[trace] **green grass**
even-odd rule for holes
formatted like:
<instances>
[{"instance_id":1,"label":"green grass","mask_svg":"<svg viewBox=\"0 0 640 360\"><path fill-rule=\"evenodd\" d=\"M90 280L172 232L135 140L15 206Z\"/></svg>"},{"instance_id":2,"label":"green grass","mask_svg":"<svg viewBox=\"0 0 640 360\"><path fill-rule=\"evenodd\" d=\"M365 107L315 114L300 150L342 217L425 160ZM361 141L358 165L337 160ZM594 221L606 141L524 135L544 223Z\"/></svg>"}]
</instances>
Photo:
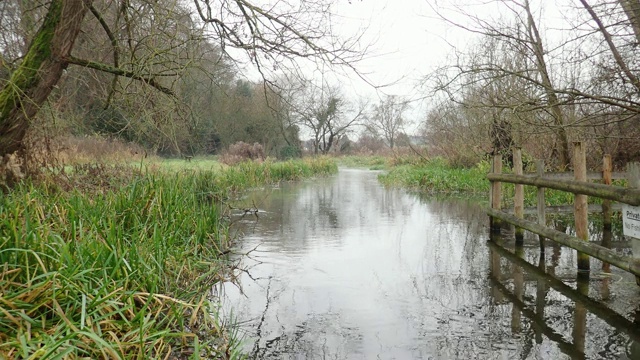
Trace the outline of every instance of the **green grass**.
<instances>
[{"instance_id":1,"label":"green grass","mask_svg":"<svg viewBox=\"0 0 640 360\"><path fill-rule=\"evenodd\" d=\"M381 170L387 168L389 163L390 158L382 156L343 156L336 159L341 166L349 167L362 168L367 168L373 170Z\"/></svg>"},{"instance_id":2,"label":"green grass","mask_svg":"<svg viewBox=\"0 0 640 360\"><path fill-rule=\"evenodd\" d=\"M226 166L219 162L216 157L208 156L206 157L194 157L190 160L178 158L173 158L169 159L159 158L143 162L146 166L157 167L162 170L175 171L189 170L210 171L218 171L224 168ZM140 165L135 163L132 165Z\"/></svg>"},{"instance_id":3,"label":"green grass","mask_svg":"<svg viewBox=\"0 0 640 360\"><path fill-rule=\"evenodd\" d=\"M159 172L133 175L125 185L117 181L110 185L97 180L95 187L66 191L57 184L22 184L0 197L0 349L0 358L14 359L85 358L116 358L131 359L191 357L228 358L239 357L238 338L230 325L217 318L217 303L208 296L211 286L227 277L230 270L224 255L230 240L220 203L232 192L266 183L331 173L337 170L336 164L326 159L277 163L245 163L219 171L177 172ZM111 167L96 167L91 174L79 173L74 175L99 177L101 172L110 172Z\"/></svg>"},{"instance_id":4,"label":"green grass","mask_svg":"<svg viewBox=\"0 0 640 360\"><path fill-rule=\"evenodd\" d=\"M386 173L379 175L380 182L386 186L397 186L430 193L436 195L462 195L471 197L488 203L488 198L490 182L485 178L490 169L489 163L484 161L471 168L458 168L449 166L445 159L435 158L428 161L417 160L392 167ZM548 205L561 205L573 203L573 194L556 190L546 189L545 197ZM515 189L514 185L505 183L502 187L503 191L503 207L512 206ZM537 188L530 186L525 186L525 206L529 207L537 205Z\"/></svg>"},{"instance_id":5,"label":"green grass","mask_svg":"<svg viewBox=\"0 0 640 360\"><path fill-rule=\"evenodd\" d=\"M450 195L459 194L469 194L477 196L481 196L488 191L489 182L486 179L486 171L483 166L478 166L471 169L453 168L448 165L443 159L437 158L427 162L423 161L417 161L412 164L404 164L392 167L387 173L379 175L379 180L386 186L398 186L416 190L424 191L436 194L446 194Z\"/></svg>"}]
</instances>

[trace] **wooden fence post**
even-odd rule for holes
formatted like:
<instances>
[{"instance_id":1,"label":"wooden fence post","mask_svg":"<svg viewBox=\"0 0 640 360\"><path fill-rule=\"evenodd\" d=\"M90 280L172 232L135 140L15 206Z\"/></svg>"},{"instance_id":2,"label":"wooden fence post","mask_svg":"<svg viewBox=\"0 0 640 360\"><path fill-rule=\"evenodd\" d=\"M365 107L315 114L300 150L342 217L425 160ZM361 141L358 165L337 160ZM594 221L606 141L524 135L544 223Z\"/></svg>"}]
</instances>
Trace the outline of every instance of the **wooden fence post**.
<instances>
[{"instance_id":1,"label":"wooden fence post","mask_svg":"<svg viewBox=\"0 0 640 360\"><path fill-rule=\"evenodd\" d=\"M545 188L541 187L537 187L537 210L538 224L546 227L546 209L545 192ZM545 166L543 160L536 160L537 177L544 177L544 170ZM545 240L543 236L539 236L540 245L540 249L541 253L545 253Z\"/></svg>"},{"instance_id":2,"label":"wooden fence post","mask_svg":"<svg viewBox=\"0 0 640 360\"><path fill-rule=\"evenodd\" d=\"M586 195L575 194L574 207L574 217L577 237L585 241L589 241L588 224L588 200ZM584 144L581 142L574 142L574 150L573 163L575 180L586 182L587 180L586 157L586 152ZM587 254L577 251L578 271L587 272L590 270L590 262L589 257Z\"/></svg>"},{"instance_id":3,"label":"wooden fence post","mask_svg":"<svg viewBox=\"0 0 640 360\"><path fill-rule=\"evenodd\" d=\"M611 248L612 228L612 219L611 200L604 199L602 204L603 226L603 236L601 245L606 248ZM611 155L605 154L603 158L602 173L603 184L608 185L612 185L612 166ZM602 262L602 270L606 273L610 273L610 264L606 262ZM608 293L608 284L609 278L606 276L603 280L603 287L606 291L602 293Z\"/></svg>"},{"instance_id":4,"label":"wooden fence post","mask_svg":"<svg viewBox=\"0 0 640 360\"><path fill-rule=\"evenodd\" d=\"M628 187L633 188L640 188L640 163L634 163L629 163L627 167L627 175ZM632 257L635 259L640 259L640 239L630 238L632 246ZM636 283L640 286L640 276L636 276Z\"/></svg>"},{"instance_id":5,"label":"wooden fence post","mask_svg":"<svg viewBox=\"0 0 640 360\"><path fill-rule=\"evenodd\" d=\"M605 154L603 158L603 165L602 172L603 184L608 185L612 185L612 166L611 157L609 154ZM604 199L602 205L603 221L603 225L604 231L611 231L611 225L612 227L611 218L612 214L611 207L611 201Z\"/></svg>"},{"instance_id":6,"label":"wooden fence post","mask_svg":"<svg viewBox=\"0 0 640 360\"><path fill-rule=\"evenodd\" d=\"M501 210L501 182L497 181L493 181L491 185L491 208L497 210ZM492 171L495 174L500 174L502 171L502 156L499 154L495 154L493 158L493 162ZM491 232L495 234L500 232L501 220L492 216L490 219L490 224Z\"/></svg>"},{"instance_id":7,"label":"wooden fence post","mask_svg":"<svg viewBox=\"0 0 640 360\"><path fill-rule=\"evenodd\" d=\"M520 184L515 184L514 205L514 213L517 218L522 219L524 214L524 185ZM520 148L513 149L513 167L515 175L523 175L523 170L522 153ZM524 233L524 229L516 226L515 233L516 245L523 245Z\"/></svg>"}]
</instances>

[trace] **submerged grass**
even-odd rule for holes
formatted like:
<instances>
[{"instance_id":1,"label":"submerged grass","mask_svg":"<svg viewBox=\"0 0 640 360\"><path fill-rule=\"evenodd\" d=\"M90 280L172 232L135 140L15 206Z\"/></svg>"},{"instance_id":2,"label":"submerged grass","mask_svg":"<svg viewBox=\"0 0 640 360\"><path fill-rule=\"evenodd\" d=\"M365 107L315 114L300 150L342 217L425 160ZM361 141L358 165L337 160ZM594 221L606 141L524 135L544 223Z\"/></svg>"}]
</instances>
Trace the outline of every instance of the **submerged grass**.
<instances>
[{"instance_id":1,"label":"submerged grass","mask_svg":"<svg viewBox=\"0 0 640 360\"><path fill-rule=\"evenodd\" d=\"M199 156L188 159L178 158L163 159L165 158L153 158L145 163L169 171L178 171L187 169L211 171L219 171L226 166L217 160L217 157L210 156L202 157Z\"/></svg>"},{"instance_id":2,"label":"submerged grass","mask_svg":"<svg viewBox=\"0 0 640 360\"><path fill-rule=\"evenodd\" d=\"M0 358L12 359L89 358L131 359L136 358L232 358L238 356L237 337L217 316L217 303L207 295L212 285L224 279L229 270L223 255L228 245L229 237L218 200L226 198L229 192L280 180L293 180L337 171L336 164L326 159L281 163L244 163L219 172L205 171L190 173L155 173L135 176L128 184L117 189L103 188L98 191L66 191L50 184L22 184L0 198L0 347Z\"/></svg>"}]
</instances>

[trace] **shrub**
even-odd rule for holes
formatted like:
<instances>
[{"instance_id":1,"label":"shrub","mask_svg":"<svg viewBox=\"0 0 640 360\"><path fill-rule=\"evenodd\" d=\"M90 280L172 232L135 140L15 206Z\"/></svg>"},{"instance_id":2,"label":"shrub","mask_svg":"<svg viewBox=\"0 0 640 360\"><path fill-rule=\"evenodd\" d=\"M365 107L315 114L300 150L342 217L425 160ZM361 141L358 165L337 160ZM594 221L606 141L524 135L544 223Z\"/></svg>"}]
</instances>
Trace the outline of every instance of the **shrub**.
<instances>
[{"instance_id":1,"label":"shrub","mask_svg":"<svg viewBox=\"0 0 640 360\"><path fill-rule=\"evenodd\" d=\"M281 148L279 154L279 158L281 159L285 159L300 158L302 155L301 150L299 147L292 145L288 145Z\"/></svg>"},{"instance_id":2,"label":"shrub","mask_svg":"<svg viewBox=\"0 0 640 360\"><path fill-rule=\"evenodd\" d=\"M265 159L265 155L263 146L257 142L252 145L244 142L237 142L237 143L230 145L228 149L220 157L220 161L225 164L229 165L233 165L242 162L246 161L259 160L261 161Z\"/></svg>"}]
</instances>

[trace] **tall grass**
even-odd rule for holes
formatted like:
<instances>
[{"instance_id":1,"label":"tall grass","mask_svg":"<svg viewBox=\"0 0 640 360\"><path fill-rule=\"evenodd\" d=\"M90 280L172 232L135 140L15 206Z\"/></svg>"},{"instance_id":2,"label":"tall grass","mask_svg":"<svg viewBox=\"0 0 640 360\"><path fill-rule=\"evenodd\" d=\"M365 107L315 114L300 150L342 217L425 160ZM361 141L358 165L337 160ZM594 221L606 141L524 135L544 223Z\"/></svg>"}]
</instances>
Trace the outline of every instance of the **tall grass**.
<instances>
[{"instance_id":1,"label":"tall grass","mask_svg":"<svg viewBox=\"0 0 640 360\"><path fill-rule=\"evenodd\" d=\"M58 186L22 184L0 198L0 354L0 358L15 359L86 358L184 358L189 357L232 358L238 356L237 337L217 317L216 301L208 296L211 285L226 278L229 268L223 255L230 239L217 200L226 196L228 192L282 179L289 180L336 171L335 165L324 158L317 161L278 163L245 163L220 172L174 173L158 173L137 176L120 189L106 188L91 192L63 191Z\"/></svg>"},{"instance_id":2,"label":"tall grass","mask_svg":"<svg viewBox=\"0 0 640 360\"><path fill-rule=\"evenodd\" d=\"M424 191L432 193L453 195L454 194L469 194L477 196L481 196L488 191L489 182L486 179L487 170L481 165L470 169L454 168L448 165L446 161L440 158L435 158L429 161L417 161L411 164L405 163L393 167L386 173L379 175L379 179L381 183L387 186L400 186L416 190Z\"/></svg>"},{"instance_id":3,"label":"tall grass","mask_svg":"<svg viewBox=\"0 0 640 360\"><path fill-rule=\"evenodd\" d=\"M489 188L490 184L486 177L490 170L490 164L486 161L482 161L472 168L463 168L450 166L447 161L441 158L435 158L428 161L416 160L412 162L407 162L393 167L386 173L379 175L380 181L387 186L399 186L415 190L444 195L461 195L474 197L483 202L488 201ZM547 189L545 195L547 205L560 205L573 203L573 194L565 192ZM502 185L503 193L503 206L512 206L515 190L514 185L506 183ZM525 186L525 206L535 206L537 201L537 188L530 186Z\"/></svg>"},{"instance_id":4,"label":"tall grass","mask_svg":"<svg viewBox=\"0 0 640 360\"><path fill-rule=\"evenodd\" d=\"M371 169L382 169L386 168L391 158L377 155L375 156L360 156L350 155L348 156L344 156L337 158L340 165L348 167L363 167Z\"/></svg>"},{"instance_id":5,"label":"tall grass","mask_svg":"<svg viewBox=\"0 0 640 360\"><path fill-rule=\"evenodd\" d=\"M280 181L292 181L319 175L323 176L336 173L338 169L336 163L329 158L323 157L316 158L308 158L300 160L290 160L282 162L276 162L270 161L260 162L246 161L227 168L217 176L213 180L219 187L235 191L258 186L262 184L272 183Z\"/></svg>"}]
</instances>

